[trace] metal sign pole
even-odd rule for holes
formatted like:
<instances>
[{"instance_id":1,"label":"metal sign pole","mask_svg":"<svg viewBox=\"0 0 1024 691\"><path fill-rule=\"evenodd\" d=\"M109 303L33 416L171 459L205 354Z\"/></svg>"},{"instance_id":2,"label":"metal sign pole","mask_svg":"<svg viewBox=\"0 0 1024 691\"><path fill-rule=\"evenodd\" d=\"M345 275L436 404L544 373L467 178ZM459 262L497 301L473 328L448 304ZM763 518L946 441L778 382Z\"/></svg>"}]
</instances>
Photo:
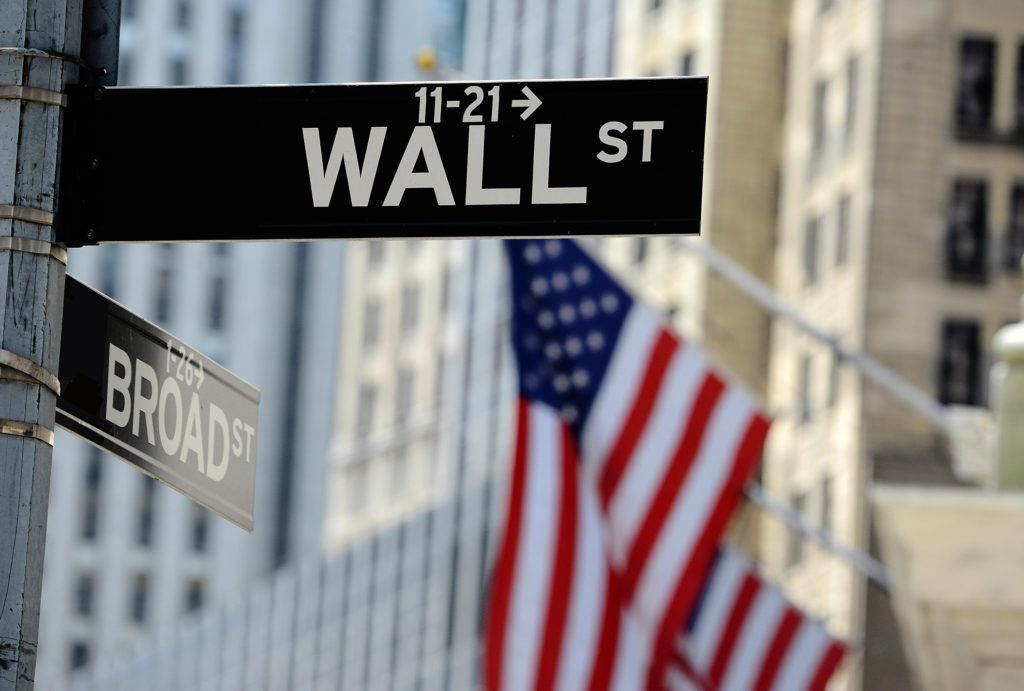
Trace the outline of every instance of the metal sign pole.
<instances>
[{"instance_id":1,"label":"metal sign pole","mask_svg":"<svg viewBox=\"0 0 1024 691\"><path fill-rule=\"evenodd\" d=\"M62 317L67 250L56 244L53 224L57 207L58 165L66 84L76 78L79 45L81 30L81 4L46 0L5 0L0 6L0 281L6 294L0 308L0 604L0 690L32 688L34 679L55 409L58 385L56 378Z\"/></svg>"}]
</instances>

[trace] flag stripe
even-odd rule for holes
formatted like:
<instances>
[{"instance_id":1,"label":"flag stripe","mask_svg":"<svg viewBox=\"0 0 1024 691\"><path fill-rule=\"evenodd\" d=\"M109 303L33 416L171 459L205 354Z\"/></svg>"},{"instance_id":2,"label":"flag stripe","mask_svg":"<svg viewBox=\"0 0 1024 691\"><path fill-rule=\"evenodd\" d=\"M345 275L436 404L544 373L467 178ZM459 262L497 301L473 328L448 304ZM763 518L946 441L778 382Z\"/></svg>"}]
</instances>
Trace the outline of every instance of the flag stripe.
<instances>
[{"instance_id":1,"label":"flag stripe","mask_svg":"<svg viewBox=\"0 0 1024 691\"><path fill-rule=\"evenodd\" d=\"M755 691L766 691L771 688L800 624L801 617L793 607L788 606L783 616L774 638L768 650L755 686Z\"/></svg>"},{"instance_id":2,"label":"flag stripe","mask_svg":"<svg viewBox=\"0 0 1024 691\"><path fill-rule=\"evenodd\" d=\"M845 647L841 644L837 642L832 643L823 657L821 664L808 687L811 691L819 691L824 689L829 679L834 673L845 654Z\"/></svg>"},{"instance_id":3,"label":"flag stripe","mask_svg":"<svg viewBox=\"0 0 1024 691\"><path fill-rule=\"evenodd\" d=\"M558 460L562 476L560 510L560 522L558 531L551 591L548 599L547 616L535 688L544 691L553 688L562 649L562 640L571 596L577 537L577 457L569 429L563 425L561 429L561 456Z\"/></svg>"},{"instance_id":4,"label":"flag stripe","mask_svg":"<svg viewBox=\"0 0 1024 691\"><path fill-rule=\"evenodd\" d=\"M684 426L685 432L666 473L662 479L658 493L649 507L641 529L631 548L625 567L624 593L628 600L632 598L641 573L672 509L677 505L676 499L693 463L702 442L705 430L715 406L724 388L721 380L712 373L707 373L690 416L690 423Z\"/></svg>"},{"instance_id":5,"label":"flag stripe","mask_svg":"<svg viewBox=\"0 0 1024 691\"><path fill-rule=\"evenodd\" d=\"M511 488L505 532L495 571L488 630L487 667L487 688L491 691L498 691L502 688L501 681L502 657L507 629L507 618L519 541L522 516L527 451L529 438L529 404L520 398L518 406L517 436L511 482Z\"/></svg>"},{"instance_id":6,"label":"flag stripe","mask_svg":"<svg viewBox=\"0 0 1024 691\"><path fill-rule=\"evenodd\" d=\"M639 391L634 401L628 418L607 460L603 465L603 471L599 483L601 501L606 510L620 479L642 433L657 399L657 394L664 381L664 374L678 345L677 341L666 332L662 330L656 341Z\"/></svg>"},{"instance_id":7,"label":"flag stripe","mask_svg":"<svg viewBox=\"0 0 1024 691\"><path fill-rule=\"evenodd\" d=\"M741 630L747 618L748 613L760 588L760 582L751 574L747 574L734 602L715 656L708 673L708 677L714 686L719 686L724 676L726 668L734 650L735 645L739 638Z\"/></svg>"},{"instance_id":8,"label":"flag stripe","mask_svg":"<svg viewBox=\"0 0 1024 691\"><path fill-rule=\"evenodd\" d=\"M621 597L618 591L617 576L609 564L607 568L607 587L600 631L600 642L591 680L588 686L592 691L604 691L609 688L614 670L615 658L615 652L618 646L621 624Z\"/></svg>"}]
</instances>

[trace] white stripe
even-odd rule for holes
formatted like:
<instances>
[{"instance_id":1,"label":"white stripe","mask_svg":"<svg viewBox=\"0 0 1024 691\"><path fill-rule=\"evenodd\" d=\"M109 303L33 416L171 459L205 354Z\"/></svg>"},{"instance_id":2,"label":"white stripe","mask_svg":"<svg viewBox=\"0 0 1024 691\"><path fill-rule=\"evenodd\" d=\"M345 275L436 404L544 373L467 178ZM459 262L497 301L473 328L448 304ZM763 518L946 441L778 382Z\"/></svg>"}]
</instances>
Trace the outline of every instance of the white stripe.
<instances>
[{"instance_id":1,"label":"white stripe","mask_svg":"<svg viewBox=\"0 0 1024 691\"><path fill-rule=\"evenodd\" d=\"M750 570L750 564L733 550L726 548L722 552L711 578L711 583L701 605L699 616L690 635L685 638L684 653L695 670L704 676L708 675L721 639L724 629L745 579Z\"/></svg>"},{"instance_id":2,"label":"white stripe","mask_svg":"<svg viewBox=\"0 0 1024 691\"><path fill-rule=\"evenodd\" d=\"M607 584L607 564L603 546L604 542L602 520L595 490L590 482L578 482L579 488L578 500L576 549L570 607L563 638L560 665L555 688L569 690L586 688L591 676L600 638Z\"/></svg>"},{"instance_id":3,"label":"white stripe","mask_svg":"<svg viewBox=\"0 0 1024 691\"><path fill-rule=\"evenodd\" d=\"M620 620L619 637L612 680L609 688L613 691L635 691L644 687L646 683L650 650L649 638L639 627L630 609L624 609Z\"/></svg>"},{"instance_id":4,"label":"white stripe","mask_svg":"<svg viewBox=\"0 0 1024 691\"><path fill-rule=\"evenodd\" d=\"M749 611L726 668L721 689L725 691L742 691L751 688L756 681L763 666L765 656L773 641L787 607L787 603L779 591L769 587L762 587Z\"/></svg>"},{"instance_id":5,"label":"white stripe","mask_svg":"<svg viewBox=\"0 0 1024 691\"><path fill-rule=\"evenodd\" d=\"M659 314L635 301L624 322L608 367L596 395L581 436L581 450L584 465L590 478L599 477L599 472L627 419L643 379L652 350L661 332L662 323ZM610 342L604 347L612 347Z\"/></svg>"},{"instance_id":6,"label":"white stripe","mask_svg":"<svg viewBox=\"0 0 1024 691\"><path fill-rule=\"evenodd\" d=\"M682 671L676 667L670 667L666 673L666 685L672 691L699 691L698 687Z\"/></svg>"},{"instance_id":7,"label":"white stripe","mask_svg":"<svg viewBox=\"0 0 1024 691\"><path fill-rule=\"evenodd\" d=\"M805 619L792 640L773 686L780 691L790 691L808 688L822 662L827 651L832 642L824 629L818 624Z\"/></svg>"},{"instance_id":8,"label":"white stripe","mask_svg":"<svg viewBox=\"0 0 1024 691\"><path fill-rule=\"evenodd\" d=\"M695 348L685 347L672 358L654 408L616 490L609 508L611 552L617 566L622 568L650 507L664 483L665 475L687 427L698 392L707 372L704 359Z\"/></svg>"},{"instance_id":9,"label":"white stripe","mask_svg":"<svg viewBox=\"0 0 1024 691\"><path fill-rule=\"evenodd\" d=\"M560 465L562 448L560 422L554 411L546 405L535 403L529 406L529 422L522 518L511 600L509 604L505 649L502 656L503 689L532 689L540 656L540 647L544 633L559 524L561 481Z\"/></svg>"},{"instance_id":10,"label":"white stripe","mask_svg":"<svg viewBox=\"0 0 1024 691\"><path fill-rule=\"evenodd\" d=\"M639 622L653 631L657 630L674 593L674 587L688 564L713 512L720 500L724 486L731 474L740 442L753 408L749 397L736 387L729 387L720 397L705 432L701 448L669 516L664 524L635 590Z\"/></svg>"}]
</instances>

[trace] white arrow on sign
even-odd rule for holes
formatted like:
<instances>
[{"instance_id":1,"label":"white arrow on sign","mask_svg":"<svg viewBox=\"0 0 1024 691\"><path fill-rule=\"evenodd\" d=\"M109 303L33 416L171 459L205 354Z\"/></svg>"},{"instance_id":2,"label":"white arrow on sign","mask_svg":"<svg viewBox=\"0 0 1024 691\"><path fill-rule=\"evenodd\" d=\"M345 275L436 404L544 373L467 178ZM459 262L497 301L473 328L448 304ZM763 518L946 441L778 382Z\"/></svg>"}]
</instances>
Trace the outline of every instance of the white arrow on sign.
<instances>
[{"instance_id":1,"label":"white arrow on sign","mask_svg":"<svg viewBox=\"0 0 1024 691\"><path fill-rule=\"evenodd\" d=\"M522 92L526 99L517 99L512 101L512 106L518 108L526 108L521 114L522 120L527 120L533 113L536 109L542 105L542 101L536 96L528 86L522 86Z\"/></svg>"}]
</instances>

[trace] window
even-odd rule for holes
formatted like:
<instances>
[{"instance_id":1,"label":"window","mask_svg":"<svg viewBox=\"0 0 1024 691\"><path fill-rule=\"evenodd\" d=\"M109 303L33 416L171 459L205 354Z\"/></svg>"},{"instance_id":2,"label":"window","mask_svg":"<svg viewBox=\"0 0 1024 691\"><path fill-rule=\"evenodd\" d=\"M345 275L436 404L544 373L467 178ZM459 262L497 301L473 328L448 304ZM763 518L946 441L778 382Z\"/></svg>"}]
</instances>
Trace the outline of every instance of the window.
<instances>
[{"instance_id":1,"label":"window","mask_svg":"<svg viewBox=\"0 0 1024 691\"><path fill-rule=\"evenodd\" d=\"M812 411L811 400L811 383L812 361L809 355L805 354L800 357L798 372L798 400L797 421L800 425L810 420Z\"/></svg>"},{"instance_id":2,"label":"window","mask_svg":"<svg viewBox=\"0 0 1024 691\"><path fill-rule=\"evenodd\" d=\"M632 259L633 263L639 264L644 262L648 255L649 243L649 238L643 237L634 239L632 247Z\"/></svg>"},{"instance_id":3,"label":"window","mask_svg":"<svg viewBox=\"0 0 1024 691\"><path fill-rule=\"evenodd\" d=\"M419 316L419 286L414 283L407 283L402 287L401 310L401 333L407 334L413 331L418 324Z\"/></svg>"},{"instance_id":4,"label":"window","mask_svg":"<svg viewBox=\"0 0 1024 691\"><path fill-rule=\"evenodd\" d=\"M121 248L116 245L111 245L103 248L101 258L101 268L100 285L101 291L110 297L116 299L118 282L120 252Z\"/></svg>"},{"instance_id":5,"label":"window","mask_svg":"<svg viewBox=\"0 0 1024 691\"><path fill-rule=\"evenodd\" d=\"M80 525L80 535L82 539L88 541L95 540L98 530L100 499L100 484L102 479L103 459L102 454L98 449L90 448L90 453L85 472L85 484L83 491L82 519Z\"/></svg>"},{"instance_id":6,"label":"window","mask_svg":"<svg viewBox=\"0 0 1024 691\"><path fill-rule=\"evenodd\" d=\"M955 182L949 212L946 245L946 269L948 277L953 280L985 281L986 277L987 211L987 186L984 181L960 179Z\"/></svg>"},{"instance_id":7,"label":"window","mask_svg":"<svg viewBox=\"0 0 1024 691\"><path fill-rule=\"evenodd\" d=\"M827 133L827 113L828 83L823 80L819 80L814 83L812 113L812 170L817 170L824 156Z\"/></svg>"},{"instance_id":8,"label":"window","mask_svg":"<svg viewBox=\"0 0 1024 691\"><path fill-rule=\"evenodd\" d=\"M157 251L157 265L155 281L155 291L154 310L156 322L167 323L171 317L172 307L173 283L176 253L176 247L171 244L160 245Z\"/></svg>"},{"instance_id":9,"label":"window","mask_svg":"<svg viewBox=\"0 0 1024 691\"><path fill-rule=\"evenodd\" d=\"M408 449L406 443L397 448L392 457L391 496L396 498L402 496L405 492L408 485L409 475Z\"/></svg>"},{"instance_id":10,"label":"window","mask_svg":"<svg viewBox=\"0 0 1024 691\"><path fill-rule=\"evenodd\" d=\"M412 406L413 397L414 375L412 371L404 368L398 375L396 391L396 413L395 411L396 423L400 426L405 425L409 418Z\"/></svg>"},{"instance_id":11,"label":"window","mask_svg":"<svg viewBox=\"0 0 1024 691\"><path fill-rule=\"evenodd\" d=\"M440 290L440 310L442 316L447 314L449 299L449 292L451 288L451 268L449 265L445 264L442 275L442 278Z\"/></svg>"},{"instance_id":12,"label":"window","mask_svg":"<svg viewBox=\"0 0 1024 691\"><path fill-rule=\"evenodd\" d=\"M827 397L827 405L832 408L838 400L839 392L841 365L841 361L839 355L833 350L830 361Z\"/></svg>"},{"instance_id":13,"label":"window","mask_svg":"<svg viewBox=\"0 0 1024 691\"><path fill-rule=\"evenodd\" d=\"M226 72L226 83L233 84L241 82L241 66L245 24L244 23L245 17L243 4L244 0L234 0L229 9Z\"/></svg>"},{"instance_id":14,"label":"window","mask_svg":"<svg viewBox=\"0 0 1024 691\"><path fill-rule=\"evenodd\" d=\"M827 11L835 5L836 0L818 0L818 6L819 14Z\"/></svg>"},{"instance_id":15,"label":"window","mask_svg":"<svg viewBox=\"0 0 1024 691\"><path fill-rule=\"evenodd\" d=\"M804 283L807 288L816 284L819 278L819 254L821 217L813 217L806 223L803 250Z\"/></svg>"},{"instance_id":16,"label":"window","mask_svg":"<svg viewBox=\"0 0 1024 691\"><path fill-rule=\"evenodd\" d=\"M367 501L367 485L368 471L367 464L364 459L357 459L348 469L348 499L347 503L349 512L354 513L360 512L365 508Z\"/></svg>"},{"instance_id":17,"label":"window","mask_svg":"<svg viewBox=\"0 0 1024 691\"><path fill-rule=\"evenodd\" d=\"M653 10L658 8L663 4L663 0L649 0L650 5L650 9Z\"/></svg>"},{"instance_id":18,"label":"window","mask_svg":"<svg viewBox=\"0 0 1024 691\"><path fill-rule=\"evenodd\" d=\"M385 255L386 245L379 240L368 241L368 263L371 267L379 265L383 260Z\"/></svg>"},{"instance_id":19,"label":"window","mask_svg":"<svg viewBox=\"0 0 1024 691\"><path fill-rule=\"evenodd\" d=\"M193 579L189 581L186 591L186 595L185 608L187 612L192 612L202 607L204 600L204 583L198 579Z\"/></svg>"},{"instance_id":20,"label":"window","mask_svg":"<svg viewBox=\"0 0 1024 691\"><path fill-rule=\"evenodd\" d=\"M188 29L190 22L190 17L191 5L190 0L177 0L175 11L175 24L178 29Z\"/></svg>"},{"instance_id":21,"label":"window","mask_svg":"<svg viewBox=\"0 0 1024 691\"><path fill-rule=\"evenodd\" d=\"M790 568L800 563L804 557L804 539L801 532L792 528L788 528L787 537L788 535L786 554L786 567ZM802 517L806 512L807 497L807 493L799 493L792 497L792 507L795 513Z\"/></svg>"},{"instance_id":22,"label":"window","mask_svg":"<svg viewBox=\"0 0 1024 691\"><path fill-rule=\"evenodd\" d=\"M139 504L139 517L136 528L137 544L148 547L152 542L154 519L154 504L157 481L150 476L142 476L142 489Z\"/></svg>"},{"instance_id":23,"label":"window","mask_svg":"<svg viewBox=\"0 0 1024 691\"><path fill-rule=\"evenodd\" d=\"M89 649L86 643L80 641L72 644L70 656L70 669L75 670L80 669L88 665L89 659Z\"/></svg>"},{"instance_id":24,"label":"window","mask_svg":"<svg viewBox=\"0 0 1024 691\"><path fill-rule=\"evenodd\" d=\"M226 244L217 244L212 247L210 288L208 314L208 324L210 329L218 332L223 330L226 320L225 316L227 297L227 278L230 246Z\"/></svg>"},{"instance_id":25,"label":"window","mask_svg":"<svg viewBox=\"0 0 1024 691\"><path fill-rule=\"evenodd\" d=\"M434 407L439 415L442 406L444 389L444 382L446 363L446 358L443 350L438 350L436 358L436 368L434 384L435 384L434 393Z\"/></svg>"},{"instance_id":26,"label":"window","mask_svg":"<svg viewBox=\"0 0 1024 691\"><path fill-rule=\"evenodd\" d=\"M692 51L688 51L682 55L680 62L680 75L687 76L695 74L695 53Z\"/></svg>"},{"instance_id":27,"label":"window","mask_svg":"<svg viewBox=\"0 0 1024 691\"><path fill-rule=\"evenodd\" d=\"M358 403L356 427L356 434L360 437L365 437L369 432L373 422L374 410L376 395L376 389L371 385L365 384L360 387L358 399Z\"/></svg>"},{"instance_id":28,"label":"window","mask_svg":"<svg viewBox=\"0 0 1024 691\"><path fill-rule=\"evenodd\" d=\"M837 213L836 247L835 250L835 265L840 266L844 265L848 262L850 247L850 227L851 203L849 195L845 194L840 198Z\"/></svg>"},{"instance_id":29,"label":"window","mask_svg":"<svg viewBox=\"0 0 1024 691\"><path fill-rule=\"evenodd\" d=\"M78 614L85 617L91 616L93 612L94 577L90 574L80 574L76 582L75 595L75 609Z\"/></svg>"},{"instance_id":30,"label":"window","mask_svg":"<svg viewBox=\"0 0 1024 691\"><path fill-rule=\"evenodd\" d=\"M137 15L137 4L136 0L122 0L121 7L123 19L134 19Z\"/></svg>"},{"instance_id":31,"label":"window","mask_svg":"<svg viewBox=\"0 0 1024 691\"><path fill-rule=\"evenodd\" d=\"M845 113L844 142L846 146L850 146L855 139L857 95L859 76L859 60L857 56L850 56L847 61L846 70L846 96Z\"/></svg>"},{"instance_id":32,"label":"window","mask_svg":"<svg viewBox=\"0 0 1024 691\"><path fill-rule=\"evenodd\" d=\"M1024 42L1022 42L1018 49L1016 95L1016 129L1018 136L1024 135Z\"/></svg>"},{"instance_id":33,"label":"window","mask_svg":"<svg viewBox=\"0 0 1024 691\"><path fill-rule=\"evenodd\" d=\"M207 550L209 531L209 522L207 510L199 506L192 506L191 543L192 552L202 553Z\"/></svg>"},{"instance_id":34,"label":"window","mask_svg":"<svg viewBox=\"0 0 1024 691\"><path fill-rule=\"evenodd\" d=\"M992 39L965 39L961 42L958 91L956 109L956 125L958 133L968 135L988 132L991 127L993 108L995 65L995 44Z\"/></svg>"},{"instance_id":35,"label":"window","mask_svg":"<svg viewBox=\"0 0 1024 691\"><path fill-rule=\"evenodd\" d=\"M134 576L131 592L130 607L130 617L133 622L141 624L145 622L147 616L149 580L147 574L139 573Z\"/></svg>"},{"instance_id":36,"label":"window","mask_svg":"<svg viewBox=\"0 0 1024 691\"><path fill-rule=\"evenodd\" d=\"M981 367L980 358L980 329L977 322L964 320L947 320L942 324L939 381L938 385L940 401L944 404L977 405L981 404L980 378Z\"/></svg>"},{"instance_id":37,"label":"window","mask_svg":"<svg viewBox=\"0 0 1024 691\"><path fill-rule=\"evenodd\" d=\"M379 299L375 297L369 297L364 304L363 335L363 345L364 349L369 349L374 348L377 344L379 339L380 325L380 315L381 307Z\"/></svg>"},{"instance_id":38,"label":"window","mask_svg":"<svg viewBox=\"0 0 1024 691\"><path fill-rule=\"evenodd\" d=\"M1018 183L1013 187L1011 199L1011 206L1009 226L1006 237L1006 243L1004 260L1006 269L1016 272L1021 271L1021 263L1024 258L1024 183Z\"/></svg>"},{"instance_id":39,"label":"window","mask_svg":"<svg viewBox=\"0 0 1024 691\"><path fill-rule=\"evenodd\" d=\"M171 60L170 69L170 83L173 85L182 85L187 83L187 67L185 59L182 57L175 57Z\"/></svg>"}]
</instances>

